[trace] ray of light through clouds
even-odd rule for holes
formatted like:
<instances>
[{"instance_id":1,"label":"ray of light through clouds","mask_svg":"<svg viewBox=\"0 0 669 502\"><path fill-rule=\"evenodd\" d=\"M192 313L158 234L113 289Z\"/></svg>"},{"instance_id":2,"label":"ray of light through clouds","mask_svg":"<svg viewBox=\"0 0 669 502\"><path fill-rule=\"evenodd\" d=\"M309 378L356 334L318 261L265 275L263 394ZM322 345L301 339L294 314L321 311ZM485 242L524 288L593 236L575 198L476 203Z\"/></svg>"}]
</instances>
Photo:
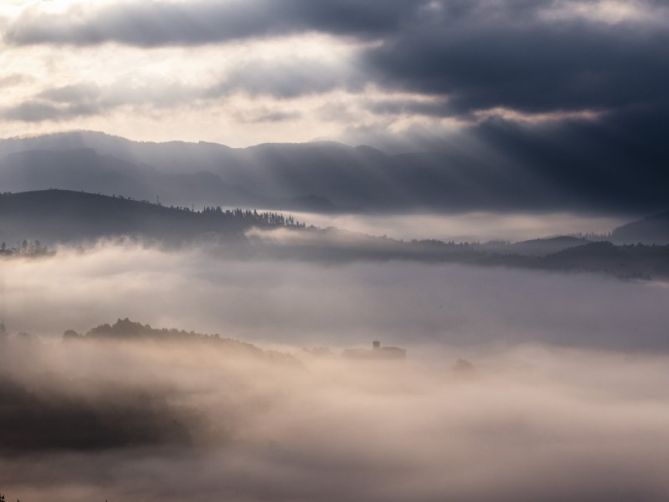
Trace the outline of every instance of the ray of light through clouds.
<instances>
[{"instance_id":1,"label":"ray of light through clouds","mask_svg":"<svg viewBox=\"0 0 669 502\"><path fill-rule=\"evenodd\" d=\"M6 73L30 78L30 85L13 85L11 79L4 79L3 107L3 136L37 134L68 128L100 130L144 140L166 140L173 139L219 141L238 146L261 142L306 141L318 138L337 138L349 126L367 127L389 121L374 116L366 105L371 98L402 101L413 98L430 101L428 97L383 89L366 78L357 60L360 51L379 42L338 37L305 26L302 30L288 27L275 35L265 36L262 25L238 41L234 36L212 44L207 38L207 26L200 26L209 9L241 10L240 17L252 16L254 12L245 12L241 2L194 2L192 23L188 23L190 2L107 2L45 1L41 2L17 2L5 7L5 48L1 62ZM123 21L124 9L129 11L129 31L141 34L145 24L150 24L151 34L165 39L144 49L130 43L115 43L113 30ZM171 18L161 19L161 6L174 6L192 32L204 31L202 39L183 44L169 39ZM67 40L39 44L41 35L48 42L52 27L65 36L70 31L104 37L106 16L113 17L107 44L70 45ZM38 43L32 43L29 35L37 33ZM135 25L131 19L135 10L139 18ZM156 21L151 23L152 9L156 10Z\"/></svg>"},{"instance_id":2,"label":"ray of light through clouds","mask_svg":"<svg viewBox=\"0 0 669 502\"><path fill-rule=\"evenodd\" d=\"M456 26L463 23L473 32L487 29L490 23L499 23L500 34L491 30L490 36L528 37L543 24L572 32L597 48L606 41L607 32L592 40L601 23L623 29L636 24L658 29L667 13L660 2L575 1L537 2L535 7L516 7L513 3L477 1L467 8L463 2L393 1L386 9L370 4L326 2L309 7L303 2L174 2L81 2L73 1L3 2L4 46L2 64L4 73L31 76L32 85L10 86L5 80L3 129L6 135L38 133L66 128L92 128L142 139L202 139L240 146L266 141L301 141L321 137L337 138L352 130L375 130L395 133L417 125L434 128L446 120L471 122L474 117L458 117L462 106L475 107L476 117L502 116L512 120L533 113L539 119L588 117L609 110L605 93L599 101L583 82L581 95L573 103L531 104L541 91L534 89L523 99L511 94L514 81L500 87L498 102L465 103L477 99L476 78L495 78L495 68L475 67L486 62L484 51L494 57L495 47L471 47L472 71L461 71L457 57L452 60L453 69L431 75L420 64L430 65L429 57L449 59L449 53L468 41ZM61 87L96 89L93 96L71 94L71 101L50 101L45 91ZM430 32L454 23L452 40L445 34L443 43ZM538 58L543 49L553 56L549 31L536 50ZM568 95L578 82L564 81L554 91ZM500 45L500 62L513 57L509 51L522 49ZM525 28L512 20L514 9L522 13ZM630 42L644 49L640 41L630 34ZM415 95L396 94L402 86ZM524 63L517 65L518 77L522 77ZM448 105L449 94L454 94L455 105ZM594 23L583 28L578 22ZM273 114L262 112L271 106ZM574 71L581 72L575 60Z\"/></svg>"}]
</instances>

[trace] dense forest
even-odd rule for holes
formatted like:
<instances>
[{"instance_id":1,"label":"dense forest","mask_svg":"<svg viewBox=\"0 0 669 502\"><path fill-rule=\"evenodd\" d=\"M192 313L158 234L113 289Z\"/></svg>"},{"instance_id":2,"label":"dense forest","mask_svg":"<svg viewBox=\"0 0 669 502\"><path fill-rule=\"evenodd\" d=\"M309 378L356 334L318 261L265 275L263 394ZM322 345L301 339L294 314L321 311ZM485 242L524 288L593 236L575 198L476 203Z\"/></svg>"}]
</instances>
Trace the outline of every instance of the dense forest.
<instances>
[{"instance_id":1,"label":"dense forest","mask_svg":"<svg viewBox=\"0 0 669 502\"><path fill-rule=\"evenodd\" d=\"M0 194L0 239L10 242L20 242L24 240L37 240L47 243L68 243L120 236L135 237L160 241L164 243L184 243L203 238L240 236L251 227L267 228L280 227L301 228L305 226L293 218L280 213L238 209L224 209L219 206L198 209L181 206L164 206L158 202L140 201L119 195L113 196L63 190L45 190L30 192Z\"/></svg>"}]
</instances>

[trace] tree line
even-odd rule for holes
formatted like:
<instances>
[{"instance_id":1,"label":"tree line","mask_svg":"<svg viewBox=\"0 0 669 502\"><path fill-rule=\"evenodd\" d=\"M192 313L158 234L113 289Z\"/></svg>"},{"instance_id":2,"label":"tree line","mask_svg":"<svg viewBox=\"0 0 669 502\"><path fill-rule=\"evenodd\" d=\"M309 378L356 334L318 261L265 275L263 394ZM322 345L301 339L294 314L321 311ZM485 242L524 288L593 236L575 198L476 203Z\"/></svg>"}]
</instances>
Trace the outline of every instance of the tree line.
<instances>
[{"instance_id":1,"label":"tree line","mask_svg":"<svg viewBox=\"0 0 669 502\"><path fill-rule=\"evenodd\" d=\"M42 244L39 240L30 240L24 239L21 243L15 246L8 246L6 242L0 243L0 256L21 256L34 257L47 255L51 252L47 246Z\"/></svg>"}]
</instances>

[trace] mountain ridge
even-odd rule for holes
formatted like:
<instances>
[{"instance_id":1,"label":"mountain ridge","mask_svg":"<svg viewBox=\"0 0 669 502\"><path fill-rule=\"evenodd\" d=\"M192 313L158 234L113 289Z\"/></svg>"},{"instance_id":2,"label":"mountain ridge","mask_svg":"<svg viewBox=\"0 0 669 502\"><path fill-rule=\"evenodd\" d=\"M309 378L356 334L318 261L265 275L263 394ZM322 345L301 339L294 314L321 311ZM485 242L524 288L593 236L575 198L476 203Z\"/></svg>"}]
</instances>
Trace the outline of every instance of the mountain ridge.
<instances>
[{"instance_id":1,"label":"mountain ridge","mask_svg":"<svg viewBox=\"0 0 669 502\"><path fill-rule=\"evenodd\" d=\"M552 173L545 176L524 163L476 156L461 145L445 145L436 150L422 150L400 153L391 153L366 145L353 146L334 141L319 141L303 143L267 143L240 148L209 142L139 142L98 132L77 131L50 135L0 140L0 186L7 186L3 180L8 154L31 150L59 151L92 148L101 156L108 155L136 166L145 185L141 197L152 200L159 197L169 204L242 206L298 211L352 213L365 212L387 213L419 211L440 213L458 211L586 211L604 214L630 214L649 213L662 208L665 198L657 184L630 189L629 183L616 179L607 184L612 191L592 196L580 189L578 177ZM160 175L191 175L196 172L208 172L220 178L220 187L196 185L177 191L174 181L162 179ZM67 167L54 156L51 173L60 180L59 188L97 190L105 184L95 178L82 187L82 180L68 175ZM44 188L41 178L35 174L15 189L30 190ZM594 164L584 175L595 180L599 172ZM328 203L310 205L311 200Z\"/></svg>"}]
</instances>

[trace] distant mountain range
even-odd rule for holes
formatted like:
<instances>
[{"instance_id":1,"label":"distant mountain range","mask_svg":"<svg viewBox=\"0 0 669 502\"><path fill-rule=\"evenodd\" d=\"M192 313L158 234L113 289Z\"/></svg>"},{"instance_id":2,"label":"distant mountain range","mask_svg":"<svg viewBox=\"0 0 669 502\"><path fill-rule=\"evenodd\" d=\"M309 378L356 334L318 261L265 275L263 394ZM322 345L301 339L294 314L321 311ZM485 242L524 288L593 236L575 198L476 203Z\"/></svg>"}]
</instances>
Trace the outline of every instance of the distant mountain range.
<instances>
[{"instance_id":1,"label":"distant mountain range","mask_svg":"<svg viewBox=\"0 0 669 502\"><path fill-rule=\"evenodd\" d=\"M615 172L607 174L607 192L594 197L575 184L585 172L573 177L544 178L513 162L485 161L485 156L472 156L456 145L436 151L422 151L392 154L367 146L350 146L333 142L317 142L298 144L263 144L247 148L231 148L220 144L175 142L160 143L138 142L94 132L70 132L30 138L0 140L0 187L6 191L23 191L56 188L124 196L181 205L213 205L322 212L377 212L477 210L557 210L587 208L600 210L619 209L623 196L630 195L626 207L651 212L657 210L664 193L659 186L630 187L629 180L614 180ZM602 173L594 169L586 174L595 182Z\"/></svg>"},{"instance_id":2,"label":"distant mountain range","mask_svg":"<svg viewBox=\"0 0 669 502\"><path fill-rule=\"evenodd\" d=\"M327 212L412 205L411 187L399 187L404 168L394 157L369 147L354 147L328 142L297 144L266 144L237 150L219 144L174 142L164 143L142 143L97 133L81 132L60 134L24 139L0 140L0 186L9 191L39 190L53 188L85 191L110 195L118 194L153 201L158 198L167 204L192 205L213 205Z\"/></svg>"}]
</instances>

